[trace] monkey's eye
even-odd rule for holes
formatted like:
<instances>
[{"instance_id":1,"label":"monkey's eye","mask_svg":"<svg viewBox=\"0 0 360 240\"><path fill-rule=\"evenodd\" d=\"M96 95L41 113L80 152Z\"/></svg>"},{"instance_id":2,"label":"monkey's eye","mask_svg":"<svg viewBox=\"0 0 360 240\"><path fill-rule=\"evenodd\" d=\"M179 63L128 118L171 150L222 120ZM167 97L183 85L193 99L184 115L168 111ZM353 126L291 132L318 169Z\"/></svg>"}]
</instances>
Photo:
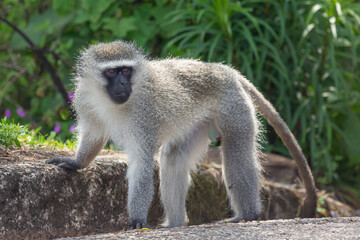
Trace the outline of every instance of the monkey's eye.
<instances>
[{"instance_id":1,"label":"monkey's eye","mask_svg":"<svg viewBox=\"0 0 360 240\"><path fill-rule=\"evenodd\" d=\"M105 74L106 74L107 77L111 77L115 76L115 75L117 72L118 71L114 68L106 70Z\"/></svg>"},{"instance_id":2,"label":"monkey's eye","mask_svg":"<svg viewBox=\"0 0 360 240\"><path fill-rule=\"evenodd\" d=\"M128 67L124 67L121 69L123 73L128 73L132 70Z\"/></svg>"}]
</instances>

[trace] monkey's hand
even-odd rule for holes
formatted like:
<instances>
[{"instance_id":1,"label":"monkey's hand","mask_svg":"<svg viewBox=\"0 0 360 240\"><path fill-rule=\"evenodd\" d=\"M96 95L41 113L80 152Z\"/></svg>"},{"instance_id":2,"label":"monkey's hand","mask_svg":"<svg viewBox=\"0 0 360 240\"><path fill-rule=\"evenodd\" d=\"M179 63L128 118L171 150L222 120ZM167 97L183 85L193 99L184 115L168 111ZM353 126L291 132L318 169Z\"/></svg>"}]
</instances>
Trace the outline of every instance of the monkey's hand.
<instances>
[{"instance_id":1,"label":"monkey's hand","mask_svg":"<svg viewBox=\"0 0 360 240\"><path fill-rule=\"evenodd\" d=\"M131 221L130 225L129 225L127 230L131 230L138 229L147 228L148 226L146 222Z\"/></svg>"},{"instance_id":2,"label":"monkey's hand","mask_svg":"<svg viewBox=\"0 0 360 240\"><path fill-rule=\"evenodd\" d=\"M70 170L72 171L76 170L80 168L78 163L72 158L68 157L55 157L55 158L45 161L45 163L50 164L52 164L62 168L66 170Z\"/></svg>"}]
</instances>

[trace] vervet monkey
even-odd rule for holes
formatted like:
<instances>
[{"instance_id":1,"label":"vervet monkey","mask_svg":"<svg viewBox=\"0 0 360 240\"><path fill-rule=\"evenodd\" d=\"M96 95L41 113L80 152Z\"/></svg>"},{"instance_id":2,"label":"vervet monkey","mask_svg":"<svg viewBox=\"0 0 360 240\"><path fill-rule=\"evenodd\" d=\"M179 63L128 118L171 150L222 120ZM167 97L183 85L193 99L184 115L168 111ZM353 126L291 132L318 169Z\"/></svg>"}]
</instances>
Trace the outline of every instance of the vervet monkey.
<instances>
[{"instance_id":1,"label":"vervet monkey","mask_svg":"<svg viewBox=\"0 0 360 240\"><path fill-rule=\"evenodd\" d=\"M234 217L226 221L234 222L256 220L261 212L259 177L260 173L257 148L259 123L256 116L256 108L275 129L296 161L307 190L307 197L303 210L303 216L312 217L315 213L316 196L313 179L305 158L295 138L274 108L252 84L234 68L218 63L207 63L190 59L177 59L151 60L146 57L141 50L132 43L121 41L110 42L93 45L81 52L76 67L74 107L76 108L79 134L79 145L75 158L59 157L46 161L60 167L73 170L87 167L110 138L117 145L122 145L129 158L127 174L128 186L128 210L130 221L129 229L137 229L147 226L147 216L153 193L154 155L161 145L159 164L160 168L160 178L161 198L165 213L164 226L173 227L186 225L185 199L190 182L190 172L205 153L209 143L207 131L209 124L213 124L222 136L223 176Z\"/></svg>"}]
</instances>

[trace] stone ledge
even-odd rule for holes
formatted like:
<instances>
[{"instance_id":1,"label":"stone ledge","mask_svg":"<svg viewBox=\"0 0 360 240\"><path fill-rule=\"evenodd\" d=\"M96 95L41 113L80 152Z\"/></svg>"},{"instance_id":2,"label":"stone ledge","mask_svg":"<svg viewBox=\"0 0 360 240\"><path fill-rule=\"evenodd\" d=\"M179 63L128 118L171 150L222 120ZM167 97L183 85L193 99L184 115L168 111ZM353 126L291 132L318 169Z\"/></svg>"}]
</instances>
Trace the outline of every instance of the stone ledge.
<instances>
[{"instance_id":1,"label":"stone ledge","mask_svg":"<svg viewBox=\"0 0 360 240\"><path fill-rule=\"evenodd\" d=\"M77 172L70 173L56 167L38 163L28 163L0 165L0 224L1 236L11 239L22 239L26 237L33 239L45 239L63 236L77 236L81 234L86 234L119 230L126 224L127 218L125 204L127 190L125 180L126 163L122 161L115 161L99 160L97 163L86 169Z\"/></svg>"},{"instance_id":2,"label":"stone ledge","mask_svg":"<svg viewBox=\"0 0 360 240\"><path fill-rule=\"evenodd\" d=\"M360 233L360 217L346 217L344 218L325 218L301 219L279 220L257 221L242 223L236 223L220 224L218 223L176 228L166 229L159 229L147 231L134 230L132 231L124 231L115 233L78 237L65 239L72 240L85 240L108 239L116 240L125 239L174 239L178 240L182 239L186 240L199 239L218 239L237 240L241 239L248 240L253 240L264 239L268 240L291 239L296 240L312 239L310 240L319 239L317 240L359 239Z\"/></svg>"},{"instance_id":3,"label":"stone ledge","mask_svg":"<svg viewBox=\"0 0 360 240\"><path fill-rule=\"evenodd\" d=\"M46 239L58 237L67 237L120 231L127 226L126 200L127 192L127 185L125 179L126 165L126 155L121 153L98 157L94 164L87 168L76 172L67 172L55 166L43 164L44 158L37 161L0 164L0 239ZM215 164L202 164L193 175L193 185L190 189L187 200L187 210L190 224L200 224L223 219L229 216L225 190L221 178L221 168ZM264 181L262 189L263 208L262 219L295 218L303 198L304 194L293 186ZM149 213L149 224L156 226L159 222L163 214L157 191ZM158 188L158 177L155 173L156 191Z\"/></svg>"}]
</instances>

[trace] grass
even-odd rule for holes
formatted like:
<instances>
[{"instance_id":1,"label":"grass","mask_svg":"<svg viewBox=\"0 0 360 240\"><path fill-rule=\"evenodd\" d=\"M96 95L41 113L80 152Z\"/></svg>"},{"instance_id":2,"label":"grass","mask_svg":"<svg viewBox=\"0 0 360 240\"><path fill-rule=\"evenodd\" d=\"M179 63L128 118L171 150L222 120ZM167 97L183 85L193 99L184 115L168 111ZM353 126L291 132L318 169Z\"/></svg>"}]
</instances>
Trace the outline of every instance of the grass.
<instances>
[{"instance_id":1,"label":"grass","mask_svg":"<svg viewBox=\"0 0 360 240\"><path fill-rule=\"evenodd\" d=\"M20 125L19 123L14 123L14 121L10 122L6 117L1 119L0 126L0 146L4 146L5 148L18 147L20 148L25 145L32 147L47 147L53 149L75 149L77 144L74 139L63 142L56 140L56 133L52 132L48 135L43 135L40 133L41 127L34 130L29 130L27 126Z\"/></svg>"}]
</instances>

